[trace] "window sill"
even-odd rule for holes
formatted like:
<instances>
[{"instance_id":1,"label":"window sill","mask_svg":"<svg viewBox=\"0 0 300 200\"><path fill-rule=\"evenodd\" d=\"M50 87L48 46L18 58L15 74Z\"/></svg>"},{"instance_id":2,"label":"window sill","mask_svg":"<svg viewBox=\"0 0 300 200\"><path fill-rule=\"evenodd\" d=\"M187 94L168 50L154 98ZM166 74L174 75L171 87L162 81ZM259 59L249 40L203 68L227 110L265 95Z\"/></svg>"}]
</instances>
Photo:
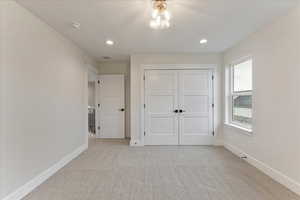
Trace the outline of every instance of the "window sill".
<instances>
[{"instance_id":1,"label":"window sill","mask_svg":"<svg viewBox=\"0 0 300 200\"><path fill-rule=\"evenodd\" d=\"M245 134L251 136L253 132L252 129L245 128L241 126L235 124L225 123L226 126L232 128L236 129L243 132Z\"/></svg>"}]
</instances>

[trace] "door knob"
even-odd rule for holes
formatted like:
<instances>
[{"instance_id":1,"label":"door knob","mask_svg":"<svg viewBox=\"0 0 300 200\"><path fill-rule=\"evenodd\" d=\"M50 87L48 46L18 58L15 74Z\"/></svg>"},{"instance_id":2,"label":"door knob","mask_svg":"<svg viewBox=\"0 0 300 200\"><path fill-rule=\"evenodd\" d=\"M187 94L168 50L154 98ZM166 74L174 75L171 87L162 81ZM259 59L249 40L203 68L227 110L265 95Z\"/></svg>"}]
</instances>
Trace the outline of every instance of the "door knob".
<instances>
[{"instance_id":1,"label":"door knob","mask_svg":"<svg viewBox=\"0 0 300 200\"><path fill-rule=\"evenodd\" d=\"M177 108L175 111L174 109L174 113L178 113L179 111Z\"/></svg>"},{"instance_id":2,"label":"door knob","mask_svg":"<svg viewBox=\"0 0 300 200\"><path fill-rule=\"evenodd\" d=\"M126 110L123 108L121 108L120 111L123 112Z\"/></svg>"}]
</instances>

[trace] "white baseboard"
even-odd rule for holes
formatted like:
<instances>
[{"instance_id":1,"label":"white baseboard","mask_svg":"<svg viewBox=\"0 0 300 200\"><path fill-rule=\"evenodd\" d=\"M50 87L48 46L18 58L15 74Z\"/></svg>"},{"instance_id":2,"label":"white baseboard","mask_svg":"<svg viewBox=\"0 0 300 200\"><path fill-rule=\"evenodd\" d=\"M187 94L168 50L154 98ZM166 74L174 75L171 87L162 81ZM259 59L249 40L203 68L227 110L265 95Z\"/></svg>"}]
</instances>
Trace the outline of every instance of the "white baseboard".
<instances>
[{"instance_id":1,"label":"white baseboard","mask_svg":"<svg viewBox=\"0 0 300 200\"><path fill-rule=\"evenodd\" d=\"M23 198L33 190L45 181L59 170L62 168L71 161L78 156L88 148L88 144L84 144L71 153L64 157L58 162L51 167L41 173L19 188L7 196L2 199L3 200L19 200Z\"/></svg>"},{"instance_id":2,"label":"white baseboard","mask_svg":"<svg viewBox=\"0 0 300 200\"><path fill-rule=\"evenodd\" d=\"M242 151L236 147L232 145L226 143L225 142L224 147L239 157L245 156L248 157L244 160L246 161L273 179L286 187L297 194L300 195L300 183L287 176L281 172L277 170L272 168L266 164L258 160Z\"/></svg>"},{"instance_id":3,"label":"white baseboard","mask_svg":"<svg viewBox=\"0 0 300 200\"><path fill-rule=\"evenodd\" d=\"M140 146L138 147L143 146L144 146L146 145L142 142L140 141L142 140L137 140L131 139L130 142L130 146L134 147L137 146L135 147ZM216 141L212 144L215 146L223 146L223 142L221 141Z\"/></svg>"}]
</instances>

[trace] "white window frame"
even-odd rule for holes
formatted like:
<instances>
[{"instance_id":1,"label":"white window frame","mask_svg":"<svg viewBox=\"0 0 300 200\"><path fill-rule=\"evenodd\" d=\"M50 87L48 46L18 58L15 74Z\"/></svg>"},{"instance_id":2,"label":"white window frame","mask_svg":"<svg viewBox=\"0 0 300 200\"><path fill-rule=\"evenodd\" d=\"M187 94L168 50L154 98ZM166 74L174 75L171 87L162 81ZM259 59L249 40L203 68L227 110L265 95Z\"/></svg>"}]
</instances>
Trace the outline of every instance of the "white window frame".
<instances>
[{"instance_id":1,"label":"white window frame","mask_svg":"<svg viewBox=\"0 0 300 200\"><path fill-rule=\"evenodd\" d=\"M228 68L226 83L227 81L227 98L226 105L227 103L226 115L226 119L225 124L229 125L229 126L237 128L245 131L248 133L252 133L252 124L249 126L246 125L233 120L233 96L238 95L249 95L253 96L253 87L252 90L236 92L235 93L233 88L234 86L234 79L233 75L234 71L234 66L240 64L249 60L252 60L252 71L253 69L253 58L250 56L248 56L231 63ZM253 112L253 105L252 107L252 114Z\"/></svg>"}]
</instances>

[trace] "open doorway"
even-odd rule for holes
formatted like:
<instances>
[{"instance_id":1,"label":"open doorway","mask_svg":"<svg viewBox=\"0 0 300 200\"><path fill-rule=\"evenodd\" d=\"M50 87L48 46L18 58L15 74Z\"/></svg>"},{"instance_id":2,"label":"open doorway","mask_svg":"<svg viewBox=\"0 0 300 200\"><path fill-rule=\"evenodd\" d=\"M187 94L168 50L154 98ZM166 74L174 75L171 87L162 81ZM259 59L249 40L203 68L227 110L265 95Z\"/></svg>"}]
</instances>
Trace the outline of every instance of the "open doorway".
<instances>
[{"instance_id":1,"label":"open doorway","mask_svg":"<svg viewBox=\"0 0 300 200\"><path fill-rule=\"evenodd\" d=\"M89 135L90 137L94 137L96 134L96 116L95 99L95 81L89 81L88 84L88 127Z\"/></svg>"},{"instance_id":2,"label":"open doorway","mask_svg":"<svg viewBox=\"0 0 300 200\"><path fill-rule=\"evenodd\" d=\"M122 133L122 139L125 133L125 138L129 141L130 137L130 72L130 63L126 61L107 61L99 64L98 73L98 79L101 79L101 77L106 77L106 80L102 86L106 87L107 85L110 87L116 87L107 91L109 91L114 92L122 88L122 92L124 96L118 98L123 100L114 110L115 114L122 118L124 114L124 124L122 127L125 129L121 131ZM99 96L99 101L100 102L96 101L96 107L98 103L100 104L100 107L102 103L102 109L107 109L111 104L105 105L107 102L101 103L101 96L108 96L100 93L102 89L105 93L105 88L101 87L101 84L99 85L96 81L96 87L99 86L99 95L96 93L96 99ZM106 132L104 134L105 130L104 124L107 128L109 124L105 122L102 126L100 124L100 133L99 138L108 138ZM111 77L115 77L115 79L119 80L111 84L109 84ZM96 113L96 118L100 121L99 117ZM122 81L118 78L123 77ZM96 133L98 128L96 124ZM119 109L126 109L123 111ZM108 94L109 97L112 94ZM99 113L102 110L100 109ZM121 95L116 95L119 96ZM96 123L97 125L97 120Z\"/></svg>"},{"instance_id":3,"label":"open doorway","mask_svg":"<svg viewBox=\"0 0 300 200\"><path fill-rule=\"evenodd\" d=\"M88 105L87 110L88 108L88 137L91 138L95 138L96 136L96 96L96 89L97 73L92 71L89 71L88 76Z\"/></svg>"},{"instance_id":4,"label":"open doorway","mask_svg":"<svg viewBox=\"0 0 300 200\"><path fill-rule=\"evenodd\" d=\"M121 141L129 144L130 135L129 124L129 102L130 104L129 95L129 62L106 62L104 63L99 63L96 72L92 71L89 71L89 77L87 86L88 90L87 94L88 98L87 109L87 118L88 116L87 124L89 143L97 143L105 141Z\"/></svg>"}]
</instances>

